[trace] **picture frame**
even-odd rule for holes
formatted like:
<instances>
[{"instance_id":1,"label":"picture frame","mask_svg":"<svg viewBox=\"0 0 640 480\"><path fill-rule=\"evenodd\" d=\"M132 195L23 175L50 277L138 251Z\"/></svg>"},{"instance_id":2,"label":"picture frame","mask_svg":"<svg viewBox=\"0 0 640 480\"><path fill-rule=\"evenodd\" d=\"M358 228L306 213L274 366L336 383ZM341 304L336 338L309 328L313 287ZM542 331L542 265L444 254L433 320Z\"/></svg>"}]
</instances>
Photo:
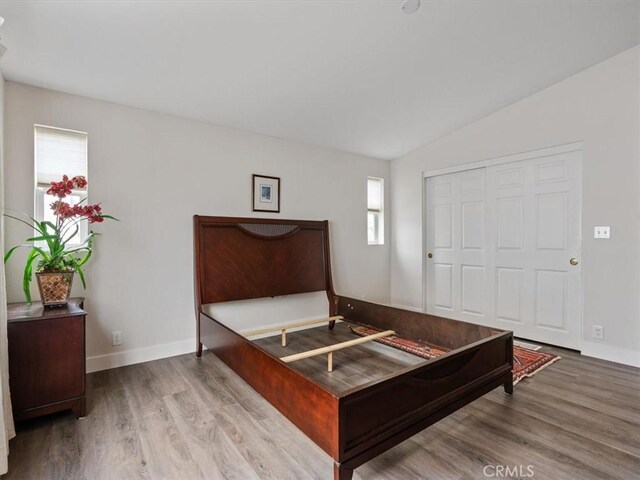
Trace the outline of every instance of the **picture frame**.
<instances>
[{"instance_id":1,"label":"picture frame","mask_svg":"<svg viewBox=\"0 0 640 480\"><path fill-rule=\"evenodd\" d=\"M252 174L252 211L257 212L265 212L280 213L280 185L281 181L280 177Z\"/></svg>"}]
</instances>

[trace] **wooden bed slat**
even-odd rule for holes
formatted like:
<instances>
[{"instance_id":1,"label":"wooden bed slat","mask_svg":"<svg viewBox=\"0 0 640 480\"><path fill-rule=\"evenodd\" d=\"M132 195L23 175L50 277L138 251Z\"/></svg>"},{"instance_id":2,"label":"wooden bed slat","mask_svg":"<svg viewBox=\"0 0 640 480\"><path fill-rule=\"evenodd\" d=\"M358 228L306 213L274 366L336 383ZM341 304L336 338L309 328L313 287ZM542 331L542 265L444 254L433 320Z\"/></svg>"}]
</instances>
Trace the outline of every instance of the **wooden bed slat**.
<instances>
[{"instance_id":1,"label":"wooden bed slat","mask_svg":"<svg viewBox=\"0 0 640 480\"><path fill-rule=\"evenodd\" d=\"M394 330L388 330L386 331L336 344L307 351L279 358L284 362L288 363L324 354L328 353L331 354L332 352L353 346L369 342L377 339L395 334Z\"/></svg>"},{"instance_id":2,"label":"wooden bed slat","mask_svg":"<svg viewBox=\"0 0 640 480\"><path fill-rule=\"evenodd\" d=\"M257 335L292 329L298 327L307 326L325 323L333 321L339 322L343 320L343 316L334 316L326 318L313 320L309 320L289 323L284 325L255 330L243 333L244 337L249 337Z\"/></svg>"}]
</instances>

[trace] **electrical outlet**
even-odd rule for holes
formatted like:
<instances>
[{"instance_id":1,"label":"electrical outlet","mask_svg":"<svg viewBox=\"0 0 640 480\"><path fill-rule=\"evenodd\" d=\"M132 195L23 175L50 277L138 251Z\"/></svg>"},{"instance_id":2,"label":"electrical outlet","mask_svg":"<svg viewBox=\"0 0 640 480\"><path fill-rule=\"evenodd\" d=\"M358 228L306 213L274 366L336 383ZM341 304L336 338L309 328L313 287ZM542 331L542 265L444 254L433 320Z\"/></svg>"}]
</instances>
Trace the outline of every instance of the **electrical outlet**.
<instances>
[{"instance_id":1,"label":"electrical outlet","mask_svg":"<svg viewBox=\"0 0 640 480\"><path fill-rule=\"evenodd\" d=\"M595 339L602 340L604 337L604 326L595 325L593 326L592 337Z\"/></svg>"},{"instance_id":2,"label":"electrical outlet","mask_svg":"<svg viewBox=\"0 0 640 480\"><path fill-rule=\"evenodd\" d=\"M609 239L610 237L610 227L608 226L598 226L594 227L594 238L597 239Z\"/></svg>"},{"instance_id":3,"label":"electrical outlet","mask_svg":"<svg viewBox=\"0 0 640 480\"><path fill-rule=\"evenodd\" d=\"M122 332L120 331L115 331L117 332L112 332L112 344L113 346L117 346L122 344Z\"/></svg>"}]
</instances>

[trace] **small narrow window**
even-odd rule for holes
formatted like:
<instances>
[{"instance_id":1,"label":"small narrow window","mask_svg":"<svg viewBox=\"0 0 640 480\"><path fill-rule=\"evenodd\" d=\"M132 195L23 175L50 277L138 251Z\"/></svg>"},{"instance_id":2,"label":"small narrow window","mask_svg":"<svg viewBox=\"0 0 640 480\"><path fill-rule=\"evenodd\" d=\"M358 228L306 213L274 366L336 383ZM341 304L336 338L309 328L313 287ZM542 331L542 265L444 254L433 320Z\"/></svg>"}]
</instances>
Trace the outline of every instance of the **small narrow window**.
<instances>
[{"instance_id":1,"label":"small narrow window","mask_svg":"<svg viewBox=\"0 0 640 480\"><path fill-rule=\"evenodd\" d=\"M34 134L35 172L35 218L39 221L48 221L55 222L55 217L49 205L58 199L46 193L52 182L61 180L63 175L73 178L75 176L87 176L88 135L86 133L63 129L36 125ZM87 198L88 193L87 189L73 191L70 195L63 200L73 205ZM87 235L87 222L79 222L80 230L71 243L75 244L82 243Z\"/></svg>"},{"instance_id":2,"label":"small narrow window","mask_svg":"<svg viewBox=\"0 0 640 480\"><path fill-rule=\"evenodd\" d=\"M368 177L367 184L367 233L369 245L384 245L384 216L383 218L384 193L383 178Z\"/></svg>"}]
</instances>

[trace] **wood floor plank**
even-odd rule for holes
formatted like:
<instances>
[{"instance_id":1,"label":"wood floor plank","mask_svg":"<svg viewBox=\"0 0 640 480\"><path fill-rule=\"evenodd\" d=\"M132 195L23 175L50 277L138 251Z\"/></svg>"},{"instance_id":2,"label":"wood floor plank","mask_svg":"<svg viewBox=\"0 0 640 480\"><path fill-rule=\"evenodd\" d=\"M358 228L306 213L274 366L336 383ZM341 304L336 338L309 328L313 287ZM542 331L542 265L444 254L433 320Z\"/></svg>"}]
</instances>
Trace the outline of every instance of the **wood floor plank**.
<instances>
[{"instance_id":1,"label":"wood floor plank","mask_svg":"<svg viewBox=\"0 0 640 480\"><path fill-rule=\"evenodd\" d=\"M16 424L17 435L10 441L9 456L9 471L2 479L33 479L37 480L51 478L52 465L48 461L48 453L51 447L53 427L63 418L69 415L59 413L43 418L39 418L26 422ZM12 465L18 465L18 468L12 468Z\"/></svg>"},{"instance_id":2,"label":"wood floor plank","mask_svg":"<svg viewBox=\"0 0 640 480\"><path fill-rule=\"evenodd\" d=\"M487 466L503 465L514 466L533 466L538 477L559 480L572 480L576 478L589 478L581 476L586 472L576 469L571 472L556 458L529 446L509 438L497 435L493 432L482 430L482 422L476 421L474 417L470 417L473 421L459 428L455 428L450 431L444 427L436 424L435 429L438 433L452 437L455 448L459 449L461 455L478 457L483 466L477 470L478 474Z\"/></svg>"},{"instance_id":3,"label":"wood floor plank","mask_svg":"<svg viewBox=\"0 0 640 480\"><path fill-rule=\"evenodd\" d=\"M137 419L137 424L142 451L145 457L154 460L148 462L150 478L157 479L202 478L203 474L199 466L193 459L189 445L178 428L169 410L163 401L163 405L152 413Z\"/></svg>"},{"instance_id":4,"label":"wood floor plank","mask_svg":"<svg viewBox=\"0 0 640 480\"><path fill-rule=\"evenodd\" d=\"M165 386L154 372L154 368L147 363L137 365L124 367L116 370L122 384L128 394L132 409L136 416L140 418L153 413L165 407L161 398L165 395L173 392L166 390ZM158 362L164 362L164 359Z\"/></svg>"},{"instance_id":5,"label":"wood floor plank","mask_svg":"<svg viewBox=\"0 0 640 480\"><path fill-rule=\"evenodd\" d=\"M174 365L169 359L163 359L157 361L145 363L146 366L159 384L163 395L169 395L174 393L181 392L187 389L187 384Z\"/></svg>"},{"instance_id":6,"label":"wood floor plank","mask_svg":"<svg viewBox=\"0 0 640 480\"><path fill-rule=\"evenodd\" d=\"M313 478L321 479L327 477L327 472L331 472L333 467L333 462L324 452L307 437L298 430L292 423L285 419L274 408L274 414L258 421L260 426L281 449L286 450L291 457L299 464L301 468Z\"/></svg>"},{"instance_id":7,"label":"wood floor plank","mask_svg":"<svg viewBox=\"0 0 640 480\"><path fill-rule=\"evenodd\" d=\"M631 423L606 414L600 411L578 405L574 402L568 401L565 397L548 395L548 391L539 388L534 392L524 391L520 393L524 400L528 400L526 411L537 418L546 419L557 425L561 425L568 430L616 448L635 456L640 456L640 436L638 426ZM597 429L584 427L588 425L598 425Z\"/></svg>"},{"instance_id":8,"label":"wood floor plank","mask_svg":"<svg viewBox=\"0 0 640 480\"><path fill-rule=\"evenodd\" d=\"M240 454L218 423L214 419L213 411L196 395L189 391L184 391L165 398L168 407L186 443L190 449L191 454L198 464L205 478L215 479L246 480L259 478L251 467Z\"/></svg>"},{"instance_id":9,"label":"wood floor plank","mask_svg":"<svg viewBox=\"0 0 640 480\"><path fill-rule=\"evenodd\" d=\"M170 359L177 367L181 376L186 383L188 388L194 391L213 409L218 409L230 404L237 404L237 400L229 394L225 388L222 388L215 378L214 371L223 363L213 355L208 355L198 358L184 355Z\"/></svg>"},{"instance_id":10,"label":"wood floor plank","mask_svg":"<svg viewBox=\"0 0 640 480\"><path fill-rule=\"evenodd\" d=\"M555 371L549 371L545 376L545 391L549 396L566 399L577 405L596 410L626 422L630 422L640 427L640 395L631 395L619 394L619 390L614 391L612 385L603 384L599 385L574 380L569 381L562 375L557 375Z\"/></svg>"},{"instance_id":11,"label":"wood floor plank","mask_svg":"<svg viewBox=\"0 0 640 480\"><path fill-rule=\"evenodd\" d=\"M634 456L589 438L564 429L562 427L528 415L525 411L520 410L516 415L505 415L504 424L499 427L501 436L513 433L535 440L540 445L551 445L554 451L562 455L567 462L572 463L576 458L589 467L601 471L603 479L606 475L615 479L616 475L621 475L625 478L631 478L640 471L640 458ZM490 417L504 411L505 407L503 403L485 402L475 402L472 407L473 412L483 412L485 425L491 424Z\"/></svg>"},{"instance_id":12,"label":"wood floor plank","mask_svg":"<svg viewBox=\"0 0 640 480\"><path fill-rule=\"evenodd\" d=\"M210 368L213 373L213 381L217 382L217 388L225 390L230 397L254 418L259 419L265 418L268 414L265 410L270 404L262 401L261 397L257 396L255 391L245 382L239 379L237 375L223 362L217 361L214 368ZM208 356L209 365L212 365L211 357Z\"/></svg>"},{"instance_id":13,"label":"wood floor plank","mask_svg":"<svg viewBox=\"0 0 640 480\"><path fill-rule=\"evenodd\" d=\"M58 422L53 426L50 447L48 451L48 456L53 467L53 477L61 479L72 478L82 480L87 479L80 461L81 452L80 437L75 434L75 423L72 418L67 417L62 421Z\"/></svg>"},{"instance_id":14,"label":"wood floor plank","mask_svg":"<svg viewBox=\"0 0 640 480\"><path fill-rule=\"evenodd\" d=\"M78 422L71 414L66 417L76 427L82 449L80 459L80 464L88 479L109 480L118 478L127 479L150 479L148 460L144 457L141 446L137 427L129 400L117 376L113 376L114 383L112 387L108 384L91 391L89 406L91 414Z\"/></svg>"},{"instance_id":15,"label":"wood floor plank","mask_svg":"<svg viewBox=\"0 0 640 480\"><path fill-rule=\"evenodd\" d=\"M260 479L302 480L312 477L300 467L281 446L277 444L265 430L256 428L257 424L253 422L248 412L239 405L232 405L214 413L217 422L224 430L241 454L253 468Z\"/></svg>"},{"instance_id":16,"label":"wood floor plank","mask_svg":"<svg viewBox=\"0 0 640 480\"><path fill-rule=\"evenodd\" d=\"M429 458L429 468L433 462L438 462L448 471L458 476L454 478L462 478L470 472L475 472L474 479L481 478L480 474L487 463L473 453L469 454L457 441L453 440L447 435L441 435L433 431L429 437L425 440L426 435L420 435L412 438L408 441L419 446L420 450L418 454L422 460L422 468L425 468L424 461L425 456Z\"/></svg>"},{"instance_id":17,"label":"wood floor plank","mask_svg":"<svg viewBox=\"0 0 640 480\"><path fill-rule=\"evenodd\" d=\"M461 471L455 466L429 453L429 468L425 471L424 459L426 451L416 442L407 441L395 447L385 454L372 460L357 470L363 478L369 478L386 477L391 479L400 478L451 480L457 480L461 475Z\"/></svg>"}]
</instances>

